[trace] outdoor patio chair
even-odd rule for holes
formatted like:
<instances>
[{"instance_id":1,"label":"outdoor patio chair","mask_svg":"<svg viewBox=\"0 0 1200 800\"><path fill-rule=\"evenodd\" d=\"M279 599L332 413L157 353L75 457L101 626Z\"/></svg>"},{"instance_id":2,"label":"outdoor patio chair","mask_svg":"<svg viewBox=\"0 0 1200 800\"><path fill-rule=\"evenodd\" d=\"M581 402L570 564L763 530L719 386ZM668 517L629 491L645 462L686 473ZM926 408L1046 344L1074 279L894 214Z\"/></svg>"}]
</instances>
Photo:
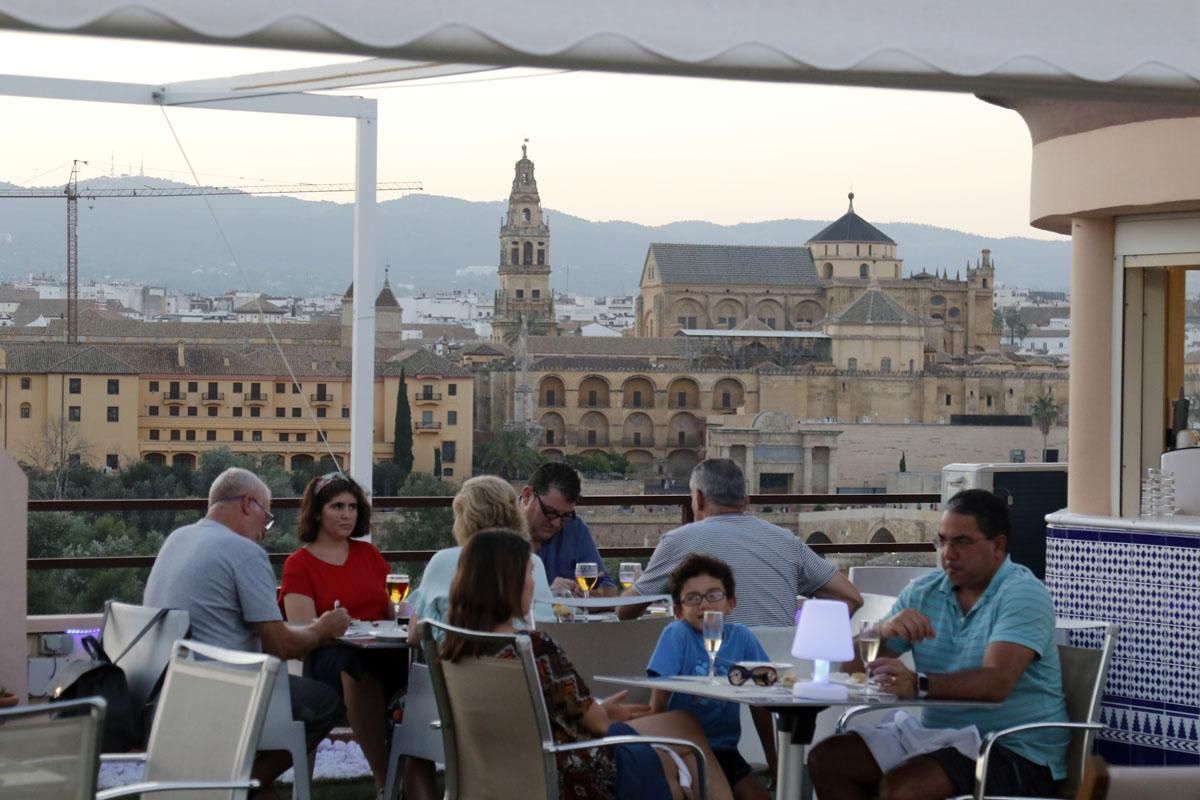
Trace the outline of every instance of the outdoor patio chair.
<instances>
[{"instance_id":1,"label":"outdoor patio chair","mask_svg":"<svg viewBox=\"0 0 1200 800\"><path fill-rule=\"evenodd\" d=\"M289 687L289 668L283 667L272 689L257 749L261 751L285 750L291 755L293 775L293 800L310 800L312 769L304 723L294 718Z\"/></svg>"},{"instance_id":2,"label":"outdoor patio chair","mask_svg":"<svg viewBox=\"0 0 1200 800\"><path fill-rule=\"evenodd\" d=\"M848 574L850 582L861 592L867 592L884 595L898 596L907 585L912 581L934 571L936 567L910 566L876 566L868 565L850 567Z\"/></svg>"},{"instance_id":3,"label":"outdoor patio chair","mask_svg":"<svg viewBox=\"0 0 1200 800\"><path fill-rule=\"evenodd\" d=\"M85 698L51 705L25 706L0 710L0 800L92 800L96 787L100 734L106 705L101 698Z\"/></svg>"},{"instance_id":4,"label":"outdoor patio chair","mask_svg":"<svg viewBox=\"0 0 1200 800\"><path fill-rule=\"evenodd\" d=\"M667 616L651 616L622 622L571 622L539 624L538 629L551 637L566 652L572 663L594 692L598 691L591 679L596 675L633 675L644 676L647 665L663 630L674 618ZM626 703L648 703L650 691L642 689L630 689Z\"/></svg>"},{"instance_id":5,"label":"outdoor patio chair","mask_svg":"<svg viewBox=\"0 0 1200 800\"><path fill-rule=\"evenodd\" d=\"M1098 721L1102 694L1120 626L1096 624L1104 627L1103 640L1099 649L1058 645L1062 671L1062 678L1068 721L1026 724L990 733L984 737L976 766L976 787L973 794L956 800L983 800L986 796L986 773L992 747L1006 736L1021 731L1048 728L1069 728L1072 732L1067 758L1068 775L1060 789L1059 798L1073 797L1080 782L1091 751L1096 731L1104 728ZM843 732L851 718L874 709L869 706L857 706L847 710L838 721L838 732Z\"/></svg>"},{"instance_id":6,"label":"outdoor patio chair","mask_svg":"<svg viewBox=\"0 0 1200 800\"><path fill-rule=\"evenodd\" d=\"M408 681L402 722L393 731L383 800L394 800L398 788L401 757L415 757L441 764L446 763L441 732L435 726L438 719L438 711L429 668L426 664L413 662L409 666Z\"/></svg>"},{"instance_id":7,"label":"outdoor patio chair","mask_svg":"<svg viewBox=\"0 0 1200 800\"><path fill-rule=\"evenodd\" d=\"M1074 800L1144 800L1148 798L1200 798L1200 767L1180 766L1110 767L1101 757L1093 756L1089 760Z\"/></svg>"},{"instance_id":8,"label":"outdoor patio chair","mask_svg":"<svg viewBox=\"0 0 1200 800\"><path fill-rule=\"evenodd\" d=\"M171 658L145 754L102 755L102 761L144 761L143 782L98 792L95 800L105 800L142 794L163 793L165 797L192 800L245 800L248 790L258 785L250 776L267 708L277 676L282 672L279 659L268 655L229 650L188 641L178 641Z\"/></svg>"},{"instance_id":9,"label":"outdoor patio chair","mask_svg":"<svg viewBox=\"0 0 1200 800\"><path fill-rule=\"evenodd\" d=\"M190 633L190 619L187 610L169 609L153 627L147 628L160 610L155 608L112 601L106 601L100 636L105 652L116 660L120 654L119 665L125 673L135 709L143 709L154 700L154 694L160 686L177 640L187 638ZM137 638L144 629L145 634ZM149 717L144 722L150 724Z\"/></svg>"},{"instance_id":10,"label":"outdoor patio chair","mask_svg":"<svg viewBox=\"0 0 1200 800\"><path fill-rule=\"evenodd\" d=\"M694 779L699 798L707 798L705 757L699 747L685 740L665 737L612 736L562 745L554 742L529 636L483 633L428 621L422 631L422 645L429 667L439 711L446 758L446 797L450 800L527 800L532 797L559 800L557 753L632 743L657 743L690 750L696 757L698 768ZM517 648L517 659L471 658L452 663L441 660L433 633L435 627L450 635Z\"/></svg>"}]
</instances>

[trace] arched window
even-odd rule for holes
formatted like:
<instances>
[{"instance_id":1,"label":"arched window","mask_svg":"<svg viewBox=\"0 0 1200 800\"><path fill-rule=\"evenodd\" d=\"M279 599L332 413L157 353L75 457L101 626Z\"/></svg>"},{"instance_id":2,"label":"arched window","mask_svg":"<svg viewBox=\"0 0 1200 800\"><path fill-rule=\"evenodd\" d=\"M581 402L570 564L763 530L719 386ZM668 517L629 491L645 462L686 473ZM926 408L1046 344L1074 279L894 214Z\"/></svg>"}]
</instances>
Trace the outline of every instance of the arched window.
<instances>
[{"instance_id":1,"label":"arched window","mask_svg":"<svg viewBox=\"0 0 1200 800\"><path fill-rule=\"evenodd\" d=\"M522 211L522 218L525 223L529 223L531 220L531 213L529 208L523 208Z\"/></svg>"},{"instance_id":2,"label":"arched window","mask_svg":"<svg viewBox=\"0 0 1200 800\"><path fill-rule=\"evenodd\" d=\"M884 374L890 374L892 367L892 362L890 357L882 357L880 363L880 372Z\"/></svg>"},{"instance_id":3,"label":"arched window","mask_svg":"<svg viewBox=\"0 0 1200 800\"><path fill-rule=\"evenodd\" d=\"M524 265L533 265L533 247L531 242L525 242L523 245L523 261Z\"/></svg>"},{"instance_id":4,"label":"arched window","mask_svg":"<svg viewBox=\"0 0 1200 800\"><path fill-rule=\"evenodd\" d=\"M957 307L951 307L948 312L948 318L955 319L959 317L961 313L960 309Z\"/></svg>"},{"instance_id":5,"label":"arched window","mask_svg":"<svg viewBox=\"0 0 1200 800\"><path fill-rule=\"evenodd\" d=\"M864 263L860 265L859 270L859 274L860 278L869 278L869 266Z\"/></svg>"},{"instance_id":6,"label":"arched window","mask_svg":"<svg viewBox=\"0 0 1200 800\"><path fill-rule=\"evenodd\" d=\"M832 264L827 262L823 265L824 273L824 277L827 279L832 279L833 275L834 269Z\"/></svg>"},{"instance_id":7,"label":"arched window","mask_svg":"<svg viewBox=\"0 0 1200 800\"><path fill-rule=\"evenodd\" d=\"M982 288L988 288L988 279L983 277L982 282Z\"/></svg>"},{"instance_id":8,"label":"arched window","mask_svg":"<svg viewBox=\"0 0 1200 800\"><path fill-rule=\"evenodd\" d=\"M857 370L858 363L856 358L852 357L848 359L848 369L852 371Z\"/></svg>"},{"instance_id":9,"label":"arched window","mask_svg":"<svg viewBox=\"0 0 1200 800\"><path fill-rule=\"evenodd\" d=\"M514 245L511 250L511 254L510 263L513 265L519 265L519 250L518 246Z\"/></svg>"},{"instance_id":10,"label":"arched window","mask_svg":"<svg viewBox=\"0 0 1200 800\"><path fill-rule=\"evenodd\" d=\"M537 265L545 265L545 249L543 245L539 244L537 255Z\"/></svg>"},{"instance_id":11,"label":"arched window","mask_svg":"<svg viewBox=\"0 0 1200 800\"><path fill-rule=\"evenodd\" d=\"M21 419L29 419L31 416L31 403L22 403L20 406L19 415Z\"/></svg>"}]
</instances>

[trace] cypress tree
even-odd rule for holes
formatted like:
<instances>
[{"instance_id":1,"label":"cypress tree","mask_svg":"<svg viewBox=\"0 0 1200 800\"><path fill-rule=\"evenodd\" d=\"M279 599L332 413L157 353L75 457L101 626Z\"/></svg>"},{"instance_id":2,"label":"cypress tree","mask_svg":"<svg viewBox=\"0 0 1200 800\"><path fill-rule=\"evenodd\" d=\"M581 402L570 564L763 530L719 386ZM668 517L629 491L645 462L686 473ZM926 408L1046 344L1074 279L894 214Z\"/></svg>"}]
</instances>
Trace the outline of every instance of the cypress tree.
<instances>
[{"instance_id":1,"label":"cypress tree","mask_svg":"<svg viewBox=\"0 0 1200 800\"><path fill-rule=\"evenodd\" d=\"M433 465L433 476L439 479L442 475L442 460L440 448L435 446L433 449L434 456Z\"/></svg>"},{"instance_id":2,"label":"cypress tree","mask_svg":"<svg viewBox=\"0 0 1200 800\"><path fill-rule=\"evenodd\" d=\"M401 486L406 481L412 470L414 461L413 452L413 439L412 420L410 403L407 393L406 377L404 368L402 368L400 378L396 404L393 461L399 468L400 473L399 478Z\"/></svg>"}]
</instances>

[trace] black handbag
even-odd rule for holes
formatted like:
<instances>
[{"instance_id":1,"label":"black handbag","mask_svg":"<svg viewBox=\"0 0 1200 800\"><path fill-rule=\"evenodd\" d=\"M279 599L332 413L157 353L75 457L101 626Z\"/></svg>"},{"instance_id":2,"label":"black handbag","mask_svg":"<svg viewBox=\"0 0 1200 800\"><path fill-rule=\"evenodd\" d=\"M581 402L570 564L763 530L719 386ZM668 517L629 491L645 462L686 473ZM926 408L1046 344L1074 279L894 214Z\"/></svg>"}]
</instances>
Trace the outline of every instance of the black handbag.
<instances>
[{"instance_id":1,"label":"black handbag","mask_svg":"<svg viewBox=\"0 0 1200 800\"><path fill-rule=\"evenodd\" d=\"M50 699L52 702L98 696L104 699L106 706L101 744L103 752L118 753L143 747L148 727L145 723L145 709L137 708L124 672L118 663L145 634L161 622L168 610L161 609L114 660L109 657L100 641L89 635L80 641L92 660L69 661L58 674ZM152 703L163 681L161 675L151 696Z\"/></svg>"}]
</instances>

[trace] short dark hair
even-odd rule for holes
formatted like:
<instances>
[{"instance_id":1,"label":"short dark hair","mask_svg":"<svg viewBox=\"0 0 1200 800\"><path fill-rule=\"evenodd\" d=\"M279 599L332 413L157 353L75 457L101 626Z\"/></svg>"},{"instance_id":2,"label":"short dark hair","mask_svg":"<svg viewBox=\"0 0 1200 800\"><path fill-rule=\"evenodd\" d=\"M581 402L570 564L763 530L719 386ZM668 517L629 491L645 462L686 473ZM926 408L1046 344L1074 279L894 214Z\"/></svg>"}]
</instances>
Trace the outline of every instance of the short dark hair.
<instances>
[{"instance_id":1,"label":"short dark hair","mask_svg":"<svg viewBox=\"0 0 1200 800\"><path fill-rule=\"evenodd\" d=\"M573 467L561 462L546 462L537 467L530 477L528 484L538 495L542 495L552 490L558 490L568 502L577 503L581 494L581 484L579 475Z\"/></svg>"},{"instance_id":2,"label":"short dark hair","mask_svg":"<svg viewBox=\"0 0 1200 800\"><path fill-rule=\"evenodd\" d=\"M967 489L957 493L946 502L943 511L973 517L980 532L990 541L998 536L1009 534L1011 525L1007 503L1005 499L989 491L981 489Z\"/></svg>"},{"instance_id":3,"label":"short dark hair","mask_svg":"<svg viewBox=\"0 0 1200 800\"><path fill-rule=\"evenodd\" d=\"M689 580L697 576L708 575L721 581L727 598L735 598L735 581L732 569L725 561L706 553L692 553L683 559L671 573L668 580L668 589L675 605L682 605L682 587Z\"/></svg>"},{"instance_id":4,"label":"short dark hair","mask_svg":"<svg viewBox=\"0 0 1200 800\"><path fill-rule=\"evenodd\" d=\"M348 492L355 496L357 504L357 520L350 538L360 538L366 536L370 531L371 506L360 486L348 476L339 472L313 478L308 484L303 495L297 530L299 540L304 543L310 543L316 540L320 526L320 516L325 505L342 492Z\"/></svg>"}]
</instances>

